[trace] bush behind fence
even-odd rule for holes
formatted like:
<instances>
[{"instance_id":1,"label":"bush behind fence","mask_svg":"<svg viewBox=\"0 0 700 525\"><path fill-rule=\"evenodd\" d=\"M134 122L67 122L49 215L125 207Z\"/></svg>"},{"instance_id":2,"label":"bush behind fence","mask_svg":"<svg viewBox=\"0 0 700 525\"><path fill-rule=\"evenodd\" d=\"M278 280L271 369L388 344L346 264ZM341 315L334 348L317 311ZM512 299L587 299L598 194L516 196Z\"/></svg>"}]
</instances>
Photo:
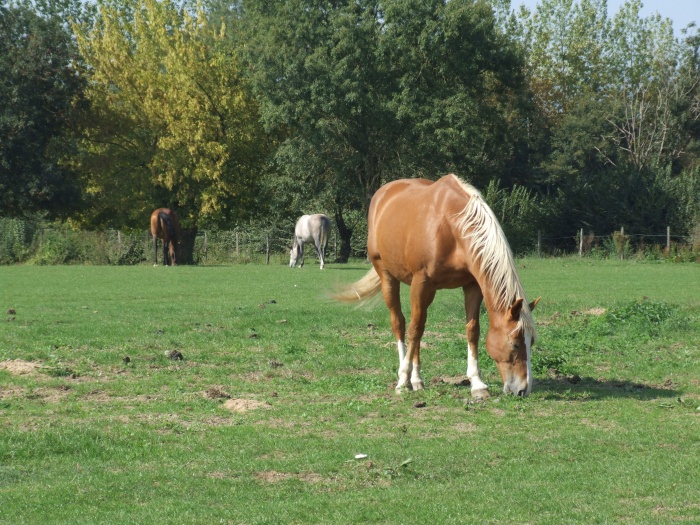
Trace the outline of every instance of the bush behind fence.
<instances>
[{"instance_id":1,"label":"bush behind fence","mask_svg":"<svg viewBox=\"0 0 700 525\"><path fill-rule=\"evenodd\" d=\"M96 231L79 231L68 228L47 226L15 219L0 219L0 264L4 265L20 263L42 265L69 264L116 265L153 264L155 253L150 231L128 233L116 230ZM288 264L293 235L289 228L272 227L262 228L251 227L232 230L198 231L194 243L192 257L194 263L206 265L248 263ZM331 262L338 257L340 242L337 232L333 229L326 252L328 258ZM365 238L360 241L353 239L351 258L365 258ZM314 247L306 245L305 250L305 264L312 264L316 259ZM162 264L162 241L158 242L158 263Z\"/></svg>"},{"instance_id":2,"label":"bush behind fence","mask_svg":"<svg viewBox=\"0 0 700 525\"><path fill-rule=\"evenodd\" d=\"M42 265L68 264L115 265L153 264L154 249L149 231L127 233L115 230L99 231L80 231L62 227L53 227L15 219L0 219L0 265L20 263ZM637 235L621 232L601 236L577 232L569 238L549 238L539 232L533 232L529 248L520 250L520 255L564 255L572 253L602 258L607 257L686 260L700 260L700 230L690 237L670 236L671 244L667 246L667 234L649 235ZM210 230L198 232L194 242L192 258L195 264L206 265L255 263L260 264L288 264L293 233L286 227L247 227L234 230ZM366 258L366 233L357 231L351 244L351 258ZM326 253L329 261L336 261L340 248L340 239L335 228L330 237ZM314 264L316 260L315 251L311 245L305 251L306 264ZM158 262L162 263L162 243L159 241Z\"/></svg>"}]
</instances>

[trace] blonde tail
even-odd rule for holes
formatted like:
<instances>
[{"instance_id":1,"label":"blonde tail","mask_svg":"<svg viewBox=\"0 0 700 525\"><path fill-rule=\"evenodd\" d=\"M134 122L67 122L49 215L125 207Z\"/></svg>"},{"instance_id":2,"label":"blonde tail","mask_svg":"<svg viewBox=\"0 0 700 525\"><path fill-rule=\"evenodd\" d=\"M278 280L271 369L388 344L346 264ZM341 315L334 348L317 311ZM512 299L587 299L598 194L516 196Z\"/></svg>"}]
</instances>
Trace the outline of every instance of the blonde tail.
<instances>
[{"instance_id":1,"label":"blonde tail","mask_svg":"<svg viewBox=\"0 0 700 525\"><path fill-rule=\"evenodd\" d=\"M370 299L378 294L381 290L381 281L379 276L373 267L368 273L359 280L333 295L332 298L338 301L345 302L362 302Z\"/></svg>"}]
</instances>

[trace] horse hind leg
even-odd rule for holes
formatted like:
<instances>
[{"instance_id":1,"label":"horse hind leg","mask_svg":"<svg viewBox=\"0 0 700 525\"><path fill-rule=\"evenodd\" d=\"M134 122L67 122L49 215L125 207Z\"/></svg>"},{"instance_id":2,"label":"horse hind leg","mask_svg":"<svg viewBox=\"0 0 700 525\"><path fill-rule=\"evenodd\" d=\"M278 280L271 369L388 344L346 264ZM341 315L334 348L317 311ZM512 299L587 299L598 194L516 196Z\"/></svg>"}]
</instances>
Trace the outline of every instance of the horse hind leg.
<instances>
[{"instance_id":1,"label":"horse hind leg","mask_svg":"<svg viewBox=\"0 0 700 525\"><path fill-rule=\"evenodd\" d=\"M163 242L163 265L167 266L168 265L170 264L169 257L169 241L165 240Z\"/></svg>"},{"instance_id":2,"label":"horse hind leg","mask_svg":"<svg viewBox=\"0 0 700 525\"><path fill-rule=\"evenodd\" d=\"M324 255L325 247L322 241L315 241L315 246L317 255L320 261L320 269L323 270L325 265L324 262Z\"/></svg>"},{"instance_id":3,"label":"horse hind leg","mask_svg":"<svg viewBox=\"0 0 700 525\"><path fill-rule=\"evenodd\" d=\"M154 266L158 266L157 258L158 252L158 237L154 235L153 237L154 251Z\"/></svg>"}]
</instances>

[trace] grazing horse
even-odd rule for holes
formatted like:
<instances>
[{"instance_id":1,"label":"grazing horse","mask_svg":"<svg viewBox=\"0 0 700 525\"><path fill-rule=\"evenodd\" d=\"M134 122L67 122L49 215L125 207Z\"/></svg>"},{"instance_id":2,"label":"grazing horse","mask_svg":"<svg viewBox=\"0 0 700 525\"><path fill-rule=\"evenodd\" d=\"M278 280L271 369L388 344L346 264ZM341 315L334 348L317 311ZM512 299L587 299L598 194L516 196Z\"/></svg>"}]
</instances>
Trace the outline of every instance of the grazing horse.
<instances>
[{"instance_id":1,"label":"grazing horse","mask_svg":"<svg viewBox=\"0 0 700 525\"><path fill-rule=\"evenodd\" d=\"M159 238L163 240L163 264L168 266L169 262L173 266L177 264L176 256L181 238L181 232L179 222L175 212L167 208L159 208L152 213L150 218L151 232L154 245L155 259L154 266L157 266L158 242Z\"/></svg>"},{"instance_id":2,"label":"grazing horse","mask_svg":"<svg viewBox=\"0 0 700 525\"><path fill-rule=\"evenodd\" d=\"M298 219L295 228L293 244L290 254L290 267L294 267L299 259L299 268L303 267L304 261L304 242L313 242L318 256L320 260L320 269L324 269L324 254L330 233L331 225L331 221L326 215L320 214L304 215Z\"/></svg>"},{"instance_id":3,"label":"grazing horse","mask_svg":"<svg viewBox=\"0 0 700 525\"><path fill-rule=\"evenodd\" d=\"M504 384L503 392L527 396L532 389L531 347L536 337L535 324L531 313L540 298L529 304L524 300L525 296L508 242L494 214L476 189L450 174L435 182L422 179L397 180L381 187L372 198L368 218L368 255L374 267L363 278L335 295L336 299L348 302L365 300L381 292L390 312L391 327L397 342L399 361L397 392L407 389L421 389L425 387L420 375L420 343L427 317L427 310L434 298L437 290L461 287L464 293L468 350L466 376L470 380L472 397L480 399L489 397L488 388L480 377L477 347L480 333L479 320L480 305L484 300L489 314L489 329L486 341L487 351L495 361ZM405 342L406 322L400 304L400 282L410 285L411 310L407 346Z\"/></svg>"}]
</instances>

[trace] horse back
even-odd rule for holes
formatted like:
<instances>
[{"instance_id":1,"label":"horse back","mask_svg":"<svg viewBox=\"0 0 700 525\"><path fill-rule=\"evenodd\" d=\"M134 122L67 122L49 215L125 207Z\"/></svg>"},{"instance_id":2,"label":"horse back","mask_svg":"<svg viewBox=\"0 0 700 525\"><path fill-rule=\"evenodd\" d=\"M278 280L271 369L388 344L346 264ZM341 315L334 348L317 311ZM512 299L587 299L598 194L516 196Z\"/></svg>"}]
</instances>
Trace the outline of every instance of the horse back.
<instances>
[{"instance_id":1,"label":"horse back","mask_svg":"<svg viewBox=\"0 0 700 525\"><path fill-rule=\"evenodd\" d=\"M295 240L300 239L305 242L313 241L316 239L327 240L330 233L331 225L330 219L325 214L316 214L312 215L304 215L298 219L295 228Z\"/></svg>"},{"instance_id":2,"label":"horse back","mask_svg":"<svg viewBox=\"0 0 700 525\"><path fill-rule=\"evenodd\" d=\"M455 216L463 210L470 198L456 177L448 175L435 182L424 179L406 179L394 181L381 187L371 201L368 219L368 255L375 265L387 270L398 279L409 285L417 272L433 280L442 287L453 287L462 286L470 280L467 257L464 244L456 232Z\"/></svg>"}]
</instances>

